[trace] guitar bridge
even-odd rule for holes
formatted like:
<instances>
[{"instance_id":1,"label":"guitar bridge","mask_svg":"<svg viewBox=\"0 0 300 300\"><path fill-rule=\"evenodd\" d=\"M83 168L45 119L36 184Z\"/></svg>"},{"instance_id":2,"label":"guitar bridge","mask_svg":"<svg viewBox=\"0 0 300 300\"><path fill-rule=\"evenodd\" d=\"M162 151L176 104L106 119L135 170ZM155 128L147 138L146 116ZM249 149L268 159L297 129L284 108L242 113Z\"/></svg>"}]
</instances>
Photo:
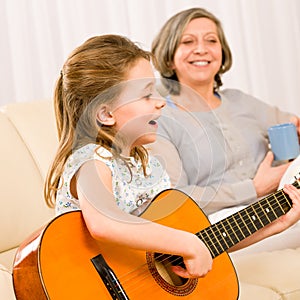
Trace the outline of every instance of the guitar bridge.
<instances>
[{"instance_id":1,"label":"guitar bridge","mask_svg":"<svg viewBox=\"0 0 300 300\"><path fill-rule=\"evenodd\" d=\"M127 296L125 291L113 271L108 265L101 254L98 255L91 259L91 261L96 269L109 293L114 300L129 300L129 297Z\"/></svg>"}]
</instances>

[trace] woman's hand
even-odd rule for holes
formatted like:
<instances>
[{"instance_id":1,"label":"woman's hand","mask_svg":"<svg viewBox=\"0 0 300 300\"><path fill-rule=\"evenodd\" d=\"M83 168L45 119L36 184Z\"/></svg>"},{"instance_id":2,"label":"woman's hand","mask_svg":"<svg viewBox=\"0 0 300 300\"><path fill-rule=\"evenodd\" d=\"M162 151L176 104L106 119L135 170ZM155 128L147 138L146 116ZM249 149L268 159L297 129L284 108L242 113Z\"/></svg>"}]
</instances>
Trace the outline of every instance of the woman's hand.
<instances>
[{"instance_id":1,"label":"woman's hand","mask_svg":"<svg viewBox=\"0 0 300 300\"><path fill-rule=\"evenodd\" d=\"M261 163L253 180L254 187L255 187L258 198L265 196L277 190L278 186L283 175L287 169L289 167L290 163L283 164L279 166L273 167L272 166L274 158L273 152L269 151L264 159Z\"/></svg>"},{"instance_id":2,"label":"woman's hand","mask_svg":"<svg viewBox=\"0 0 300 300\"><path fill-rule=\"evenodd\" d=\"M300 118L296 117L298 116L293 116L293 118L292 116L290 120L296 127L299 139L300 142Z\"/></svg>"}]
</instances>

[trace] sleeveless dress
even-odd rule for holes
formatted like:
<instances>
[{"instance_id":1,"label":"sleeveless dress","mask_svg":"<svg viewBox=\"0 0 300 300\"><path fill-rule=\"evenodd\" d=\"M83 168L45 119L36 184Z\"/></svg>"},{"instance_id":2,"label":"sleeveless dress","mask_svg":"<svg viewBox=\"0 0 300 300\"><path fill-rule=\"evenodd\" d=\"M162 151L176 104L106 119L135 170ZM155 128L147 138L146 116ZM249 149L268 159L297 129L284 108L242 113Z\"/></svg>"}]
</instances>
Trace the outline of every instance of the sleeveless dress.
<instances>
[{"instance_id":1,"label":"sleeveless dress","mask_svg":"<svg viewBox=\"0 0 300 300\"><path fill-rule=\"evenodd\" d=\"M110 169L112 177L112 183L113 195L118 206L123 211L137 215L141 213L143 209L157 194L166 189L170 188L170 180L168 175L158 160L154 156L149 156L149 161L147 167L147 176L144 176L141 161L136 161L133 157L126 158L126 162L122 159L113 158L112 154L106 149L95 144L88 144L72 152L67 161L61 178L60 187L57 193L55 210L57 215L74 210L80 210L79 200L72 195L70 189L70 184L71 180L75 174L84 163L91 160L98 160L104 162Z\"/></svg>"}]
</instances>

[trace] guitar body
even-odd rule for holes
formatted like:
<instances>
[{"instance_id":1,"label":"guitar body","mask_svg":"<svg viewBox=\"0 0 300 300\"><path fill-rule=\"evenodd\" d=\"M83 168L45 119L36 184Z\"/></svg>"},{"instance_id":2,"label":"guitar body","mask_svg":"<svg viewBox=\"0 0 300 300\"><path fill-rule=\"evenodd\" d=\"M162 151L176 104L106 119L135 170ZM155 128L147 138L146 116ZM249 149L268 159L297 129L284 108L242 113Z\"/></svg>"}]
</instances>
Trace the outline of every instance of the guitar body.
<instances>
[{"instance_id":1,"label":"guitar body","mask_svg":"<svg viewBox=\"0 0 300 300\"><path fill-rule=\"evenodd\" d=\"M239 291L237 277L233 266L227 253L225 252L216 257L213 262L213 269L204 278L192 279L174 283L167 271L156 262L156 258L154 254L129 249L109 244L101 244L91 237L86 227L80 211L63 214L54 219L43 228L34 234L20 246L15 258L13 277L15 293L18 300L33 299L41 300L46 299L56 300L79 299L120 299L112 297L102 279L91 261L91 259L101 254L107 264L113 271L130 300L151 299L163 300L174 299L217 300L216 299L234 300L238 298ZM211 225L207 218L194 202L185 194L177 190L166 190L158 195L140 217L171 227L195 233Z\"/></svg>"}]
</instances>

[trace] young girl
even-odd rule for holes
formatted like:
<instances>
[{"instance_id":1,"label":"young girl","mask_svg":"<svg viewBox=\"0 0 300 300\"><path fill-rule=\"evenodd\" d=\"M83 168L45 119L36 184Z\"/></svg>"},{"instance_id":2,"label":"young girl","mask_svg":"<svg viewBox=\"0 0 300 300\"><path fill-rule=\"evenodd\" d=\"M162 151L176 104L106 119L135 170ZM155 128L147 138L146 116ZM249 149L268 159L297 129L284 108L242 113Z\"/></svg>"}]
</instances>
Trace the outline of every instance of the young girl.
<instances>
[{"instance_id":1,"label":"young girl","mask_svg":"<svg viewBox=\"0 0 300 300\"><path fill-rule=\"evenodd\" d=\"M194 234L148 221L138 216L156 194L170 187L169 178L158 161L149 155L143 145L154 142L156 137L157 121L166 102L155 93L155 81L150 61L151 54L141 49L124 37L113 35L105 35L91 38L73 51L65 63L57 83L54 100L59 140L59 147L45 184L45 197L49 206L55 206L58 215L71 210L81 210L86 225L91 235L97 240L135 249L182 256L185 264L185 268L178 266L171 268L177 275L187 278L202 277L212 269L212 258L209 251L202 241ZM293 200L294 206L279 222L275 222L248 238L243 246L285 229L299 219L299 194L293 186L287 186L285 190Z\"/></svg>"}]
</instances>

